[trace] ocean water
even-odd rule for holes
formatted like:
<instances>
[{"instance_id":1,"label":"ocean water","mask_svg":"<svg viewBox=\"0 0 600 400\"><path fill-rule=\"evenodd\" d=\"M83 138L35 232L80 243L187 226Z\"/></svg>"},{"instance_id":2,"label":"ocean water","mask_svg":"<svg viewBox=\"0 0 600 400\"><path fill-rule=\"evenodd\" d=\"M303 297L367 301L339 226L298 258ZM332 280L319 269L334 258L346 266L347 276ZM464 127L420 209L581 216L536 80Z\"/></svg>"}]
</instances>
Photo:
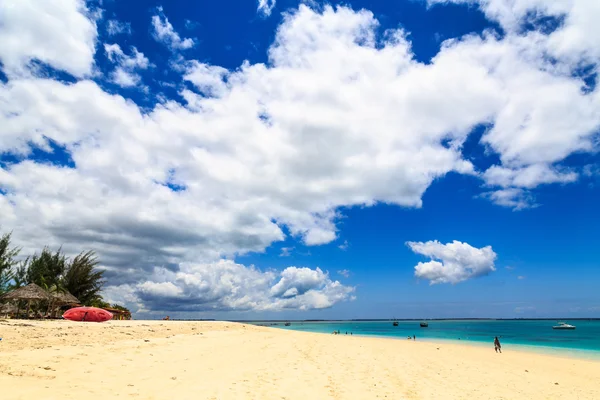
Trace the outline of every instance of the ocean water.
<instances>
[{"instance_id":1,"label":"ocean water","mask_svg":"<svg viewBox=\"0 0 600 400\"><path fill-rule=\"evenodd\" d=\"M547 352L563 352L574 355L586 355L596 358L600 357L600 320L585 320L563 321L576 326L576 330L553 330L552 326L557 324L557 321L545 320L450 320L448 321L428 321L429 327L421 328L418 321L399 321L399 326L393 326L392 321L354 321L308 322L292 321L290 326L285 327L283 322L254 322L258 325L264 325L282 329L322 333L331 333L338 330L343 334L347 332L356 335L405 339L416 334L417 340L450 341L458 341L492 346L494 337L498 335L504 350L512 347L526 347L532 350Z\"/></svg>"}]
</instances>

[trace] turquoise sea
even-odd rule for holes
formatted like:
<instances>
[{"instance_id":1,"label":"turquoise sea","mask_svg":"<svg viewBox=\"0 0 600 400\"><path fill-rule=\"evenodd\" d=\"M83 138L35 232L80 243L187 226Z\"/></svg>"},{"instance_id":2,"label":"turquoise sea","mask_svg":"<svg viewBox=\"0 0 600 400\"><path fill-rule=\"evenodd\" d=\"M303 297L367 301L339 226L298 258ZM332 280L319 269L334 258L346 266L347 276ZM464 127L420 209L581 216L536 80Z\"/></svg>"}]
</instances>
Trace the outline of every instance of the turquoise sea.
<instances>
[{"instance_id":1,"label":"turquoise sea","mask_svg":"<svg viewBox=\"0 0 600 400\"><path fill-rule=\"evenodd\" d=\"M560 320L576 326L576 330L553 330L552 326L558 321L548 320L434 320L428 321L429 327L421 328L418 321L399 321L399 326L393 326L392 321L335 321L313 322L291 321L291 326L284 326L284 322L254 322L254 324L283 329L331 334L334 331L340 330L341 334L371 336L404 339L415 334L418 340L443 341L449 340L465 342L492 346L494 337L498 336L505 351L512 347L527 347L531 350L547 352L563 352L570 355L600 358L600 320Z\"/></svg>"}]
</instances>

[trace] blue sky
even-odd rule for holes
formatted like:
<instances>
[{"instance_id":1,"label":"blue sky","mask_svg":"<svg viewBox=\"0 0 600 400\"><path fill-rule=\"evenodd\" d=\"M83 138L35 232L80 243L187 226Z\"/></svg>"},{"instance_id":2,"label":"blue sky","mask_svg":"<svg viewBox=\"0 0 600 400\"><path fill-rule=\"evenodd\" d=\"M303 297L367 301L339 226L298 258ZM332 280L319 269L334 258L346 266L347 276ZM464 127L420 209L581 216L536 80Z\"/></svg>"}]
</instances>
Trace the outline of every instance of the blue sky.
<instances>
[{"instance_id":1,"label":"blue sky","mask_svg":"<svg viewBox=\"0 0 600 400\"><path fill-rule=\"evenodd\" d=\"M25 256L48 244L72 255L91 248L98 253L108 280L104 296L132 307L138 317L280 318L600 317L600 295L593 284L599 281L600 91L597 87L600 29L581 16L597 13L592 0L572 0L551 8L543 0L302 2L296 1L113 1L53 0L43 7L29 7L34 1L10 1L0 8L0 228L13 233Z\"/></svg>"}]
</instances>

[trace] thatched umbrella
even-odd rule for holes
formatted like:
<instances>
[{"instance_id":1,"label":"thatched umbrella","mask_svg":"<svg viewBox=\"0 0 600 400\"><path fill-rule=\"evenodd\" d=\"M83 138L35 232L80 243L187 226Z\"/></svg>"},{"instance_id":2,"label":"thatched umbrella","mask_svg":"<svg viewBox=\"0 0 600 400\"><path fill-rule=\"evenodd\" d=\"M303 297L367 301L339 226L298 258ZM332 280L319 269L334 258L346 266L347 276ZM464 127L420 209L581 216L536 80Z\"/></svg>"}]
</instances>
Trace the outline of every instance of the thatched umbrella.
<instances>
[{"instance_id":1,"label":"thatched umbrella","mask_svg":"<svg viewBox=\"0 0 600 400\"><path fill-rule=\"evenodd\" d=\"M17 312L17 307L12 304L8 303L4 304L0 304L0 315L4 315L3 316L10 314L13 314Z\"/></svg>"},{"instance_id":2,"label":"thatched umbrella","mask_svg":"<svg viewBox=\"0 0 600 400\"><path fill-rule=\"evenodd\" d=\"M0 301L20 300L24 300L28 301L28 311L32 301L45 301L51 300L50 294L36 284L32 283L26 286L21 287L5 294L1 298L0 296ZM17 316L18 314L19 308L17 308Z\"/></svg>"},{"instance_id":3,"label":"thatched umbrella","mask_svg":"<svg viewBox=\"0 0 600 400\"><path fill-rule=\"evenodd\" d=\"M53 292L51 295L53 300L49 306L49 310L52 309L54 314L54 309L56 306L73 305L77 305L81 304L77 298L67 291L63 292Z\"/></svg>"},{"instance_id":4,"label":"thatched umbrella","mask_svg":"<svg viewBox=\"0 0 600 400\"><path fill-rule=\"evenodd\" d=\"M53 301L54 303L58 305L75 304L81 304L79 300L69 292L54 292L56 293L52 293Z\"/></svg>"}]
</instances>

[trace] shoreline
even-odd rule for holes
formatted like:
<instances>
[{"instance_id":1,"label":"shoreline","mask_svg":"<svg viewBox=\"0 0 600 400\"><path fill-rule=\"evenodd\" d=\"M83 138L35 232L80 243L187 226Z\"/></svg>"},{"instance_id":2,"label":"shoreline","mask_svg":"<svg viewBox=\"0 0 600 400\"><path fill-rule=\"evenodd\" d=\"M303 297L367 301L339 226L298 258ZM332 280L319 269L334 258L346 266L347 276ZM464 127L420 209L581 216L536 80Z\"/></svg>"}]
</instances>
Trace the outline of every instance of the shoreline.
<instances>
[{"instance_id":1,"label":"shoreline","mask_svg":"<svg viewBox=\"0 0 600 400\"><path fill-rule=\"evenodd\" d=\"M502 343L502 348L524 353L529 353L554 356L569 359L573 359L600 362L600 351L588 349L584 349L563 347L556 347L540 345L533 345L509 343L508 344ZM435 344L447 344L480 348L490 348L493 352L493 343L467 339L463 340L435 338L417 337L417 342L423 342ZM413 342L406 337L362 334L355 334L349 335L341 334L338 336L358 337L384 339L396 341ZM329 333L297 330L272 326L259 326L265 328L292 332L336 336Z\"/></svg>"}]
</instances>

